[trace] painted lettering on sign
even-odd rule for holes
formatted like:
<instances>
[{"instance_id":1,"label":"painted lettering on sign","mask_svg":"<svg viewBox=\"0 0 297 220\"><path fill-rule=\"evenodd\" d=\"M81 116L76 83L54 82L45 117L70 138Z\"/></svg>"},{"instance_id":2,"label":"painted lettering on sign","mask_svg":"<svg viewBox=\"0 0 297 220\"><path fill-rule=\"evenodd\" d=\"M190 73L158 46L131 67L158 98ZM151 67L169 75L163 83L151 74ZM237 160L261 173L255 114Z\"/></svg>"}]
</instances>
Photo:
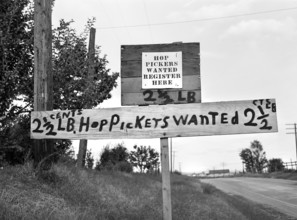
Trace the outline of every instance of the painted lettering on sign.
<instances>
[{"instance_id":1,"label":"painted lettering on sign","mask_svg":"<svg viewBox=\"0 0 297 220\"><path fill-rule=\"evenodd\" d=\"M142 54L142 89L165 88L182 88L182 52L147 52Z\"/></svg>"},{"instance_id":2,"label":"painted lettering on sign","mask_svg":"<svg viewBox=\"0 0 297 220\"><path fill-rule=\"evenodd\" d=\"M146 138L208 135L231 134L250 133L273 132L277 131L276 112L276 107L274 99L264 99L266 100L243 101L195 104L178 105L154 106L104 109L92 110L84 110L32 112L31 115L31 137L39 139L43 138L62 139L82 139L87 138L91 139L108 138Z\"/></svg>"},{"instance_id":3,"label":"painted lettering on sign","mask_svg":"<svg viewBox=\"0 0 297 220\"><path fill-rule=\"evenodd\" d=\"M151 90L144 90L143 93L144 102L154 102L158 99L162 100L161 101L161 104L184 103L195 103L196 101L196 92L194 91L179 91L175 93L171 93L175 95L174 97L167 91L161 90L157 90L157 93L153 93L155 92ZM186 95L182 94L185 93L186 93Z\"/></svg>"}]
</instances>

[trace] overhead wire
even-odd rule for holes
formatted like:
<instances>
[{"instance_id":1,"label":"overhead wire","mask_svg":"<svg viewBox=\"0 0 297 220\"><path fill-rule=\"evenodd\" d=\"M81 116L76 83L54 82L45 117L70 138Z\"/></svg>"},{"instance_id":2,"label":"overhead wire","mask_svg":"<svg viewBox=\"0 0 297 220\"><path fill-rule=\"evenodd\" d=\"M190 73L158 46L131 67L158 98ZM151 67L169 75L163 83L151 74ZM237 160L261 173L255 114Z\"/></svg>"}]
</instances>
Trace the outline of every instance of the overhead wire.
<instances>
[{"instance_id":1,"label":"overhead wire","mask_svg":"<svg viewBox=\"0 0 297 220\"><path fill-rule=\"evenodd\" d=\"M116 7L119 15L120 15L121 19L125 26L126 26L126 20L122 13L122 11L119 7L120 3L119 4L119 0L115 0L117 1ZM129 30L130 29L126 29L126 33L127 32L130 39L132 39L132 36Z\"/></svg>"},{"instance_id":2,"label":"overhead wire","mask_svg":"<svg viewBox=\"0 0 297 220\"><path fill-rule=\"evenodd\" d=\"M262 11L246 13L239 14L226 16L214 17L205 18L189 20L180 21L170 22L165 22L146 24L138 24L132 25L116 26L102 27L98 27L98 29L110 29L129 28L133 28L149 26L157 26L170 25L188 23L199 22L215 20L227 19L239 17L250 16L262 14L274 13L279 12L285 11L296 10L297 8L297 7L292 7L290 8L286 8L271 10Z\"/></svg>"},{"instance_id":3,"label":"overhead wire","mask_svg":"<svg viewBox=\"0 0 297 220\"><path fill-rule=\"evenodd\" d=\"M153 39L152 32L151 28L150 21L148 14L147 7L145 1L146 0L142 0L145 12L146 18L148 25L147 25L149 30L150 36L152 42L153 44Z\"/></svg>"},{"instance_id":4,"label":"overhead wire","mask_svg":"<svg viewBox=\"0 0 297 220\"><path fill-rule=\"evenodd\" d=\"M99 0L99 3L101 6L105 15L105 16L109 22L110 23L112 24L113 23L110 17L106 12L105 5L104 7L103 2L100 1L102 0ZM118 36L116 32L114 31L113 31L115 39L117 40L120 45L120 41ZM98 29L100 29L99 27Z\"/></svg>"}]
</instances>

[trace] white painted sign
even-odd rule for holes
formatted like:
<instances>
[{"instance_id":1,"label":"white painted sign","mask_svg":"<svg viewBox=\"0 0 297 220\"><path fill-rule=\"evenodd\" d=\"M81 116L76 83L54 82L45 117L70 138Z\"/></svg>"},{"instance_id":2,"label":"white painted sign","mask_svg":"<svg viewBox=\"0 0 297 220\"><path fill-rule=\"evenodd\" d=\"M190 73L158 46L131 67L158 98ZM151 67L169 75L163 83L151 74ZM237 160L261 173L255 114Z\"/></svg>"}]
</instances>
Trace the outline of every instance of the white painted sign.
<instances>
[{"instance_id":1,"label":"white painted sign","mask_svg":"<svg viewBox=\"0 0 297 220\"><path fill-rule=\"evenodd\" d=\"M147 89L178 88L182 88L182 52L142 52L142 89Z\"/></svg>"},{"instance_id":2,"label":"white painted sign","mask_svg":"<svg viewBox=\"0 0 297 220\"><path fill-rule=\"evenodd\" d=\"M116 108L89 110L40 111L31 113L31 137L35 139L96 139L149 138L174 137L184 137L214 135L239 134L277 132L276 104L274 99L262 99L260 100L221 102L194 104L172 105L163 105L136 107Z\"/></svg>"}]
</instances>

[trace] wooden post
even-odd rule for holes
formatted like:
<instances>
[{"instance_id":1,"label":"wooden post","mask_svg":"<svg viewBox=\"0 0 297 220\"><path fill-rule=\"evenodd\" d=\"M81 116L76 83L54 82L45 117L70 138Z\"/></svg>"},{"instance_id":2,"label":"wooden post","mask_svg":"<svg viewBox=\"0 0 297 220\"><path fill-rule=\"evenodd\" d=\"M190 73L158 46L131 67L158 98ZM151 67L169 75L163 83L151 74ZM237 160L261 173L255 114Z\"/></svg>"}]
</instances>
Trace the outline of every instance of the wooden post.
<instances>
[{"instance_id":1,"label":"wooden post","mask_svg":"<svg viewBox=\"0 0 297 220\"><path fill-rule=\"evenodd\" d=\"M170 178L169 159L169 143L168 138L162 138L160 139L161 145L161 157L162 177L162 185L163 205L163 220L172 220L172 214L171 195L171 183Z\"/></svg>"},{"instance_id":2,"label":"wooden post","mask_svg":"<svg viewBox=\"0 0 297 220\"><path fill-rule=\"evenodd\" d=\"M34 111L38 111L53 110L53 82L52 69L52 41L51 18L51 12L52 0L34 0L34 67ZM53 153L53 140L35 140L32 148L34 157L34 162L35 166L44 158L49 155Z\"/></svg>"},{"instance_id":3,"label":"wooden post","mask_svg":"<svg viewBox=\"0 0 297 220\"><path fill-rule=\"evenodd\" d=\"M286 134L294 134L295 136L295 140L296 154L296 162L297 160L297 124L295 123L293 124L286 124L289 126L294 126L292 128L288 128L286 129L293 130L294 130L294 132L290 132Z\"/></svg>"},{"instance_id":4,"label":"wooden post","mask_svg":"<svg viewBox=\"0 0 297 220\"><path fill-rule=\"evenodd\" d=\"M172 164L173 158L173 154L172 153L173 149L171 148L173 148L172 143L172 138L170 138L170 170L172 174L173 172L173 162Z\"/></svg>"},{"instance_id":5,"label":"wooden post","mask_svg":"<svg viewBox=\"0 0 297 220\"><path fill-rule=\"evenodd\" d=\"M294 128L295 140L296 154L296 162L297 160L297 126L295 122L294 124Z\"/></svg>"},{"instance_id":6,"label":"wooden post","mask_svg":"<svg viewBox=\"0 0 297 220\"><path fill-rule=\"evenodd\" d=\"M90 28L89 44L88 51L88 79L90 83L94 78L94 69L95 51L95 37L96 29L92 28ZM79 149L77 162L77 166L80 167L84 167L85 163L85 159L87 150L87 143L88 143L87 139L81 139L79 145ZM91 104L90 104L84 107L88 109L93 107L92 106Z\"/></svg>"}]
</instances>

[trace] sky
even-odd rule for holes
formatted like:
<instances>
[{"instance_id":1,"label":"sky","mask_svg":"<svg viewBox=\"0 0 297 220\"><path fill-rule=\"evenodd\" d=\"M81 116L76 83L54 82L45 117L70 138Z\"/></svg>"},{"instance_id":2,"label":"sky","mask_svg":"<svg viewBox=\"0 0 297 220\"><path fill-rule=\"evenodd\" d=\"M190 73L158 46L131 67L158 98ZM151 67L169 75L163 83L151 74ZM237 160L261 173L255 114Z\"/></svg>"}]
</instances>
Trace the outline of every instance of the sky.
<instances>
[{"instance_id":1,"label":"sky","mask_svg":"<svg viewBox=\"0 0 297 220\"><path fill-rule=\"evenodd\" d=\"M154 44L178 42L200 42L201 86L202 102L211 102L275 98L277 107L278 133L271 133L213 136L205 136L181 138L173 138L172 142L174 154L174 169L187 173L207 172L213 169L229 169L233 171L242 171L242 164L239 154L242 149L250 147L250 143L255 139L262 143L267 159L280 158L285 162L296 161L296 149L294 135L285 134L294 126L286 124L297 123L297 0L292 0L123 0L56 0L52 16L53 27L57 27L60 19L75 21L72 25L78 33L82 32L89 18L96 17L96 44L101 46L101 56L106 55L109 62L108 67L113 72L121 72L121 60L120 51L121 45ZM90 140L87 145L97 160L103 148L108 144L112 146L122 142L131 151L134 145L149 145L160 152L160 139L131 139L115 140ZM102 103L99 108L121 107L121 84L119 79L117 88L112 91L112 98ZM74 150L78 151L78 141L74 141Z\"/></svg>"}]
</instances>

